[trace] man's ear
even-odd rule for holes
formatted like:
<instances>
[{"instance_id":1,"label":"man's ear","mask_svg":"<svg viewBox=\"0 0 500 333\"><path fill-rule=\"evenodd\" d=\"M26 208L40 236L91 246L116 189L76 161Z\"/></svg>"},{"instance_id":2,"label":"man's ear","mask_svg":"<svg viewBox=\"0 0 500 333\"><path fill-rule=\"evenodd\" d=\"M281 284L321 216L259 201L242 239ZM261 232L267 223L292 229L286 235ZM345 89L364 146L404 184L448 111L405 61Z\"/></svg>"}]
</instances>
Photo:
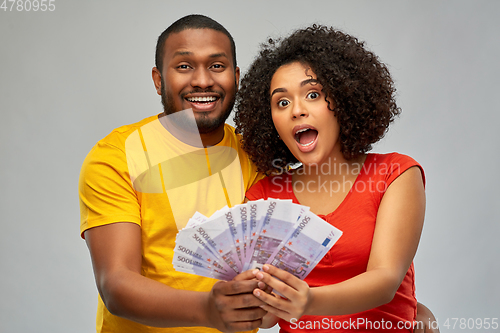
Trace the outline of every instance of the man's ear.
<instances>
[{"instance_id":1,"label":"man's ear","mask_svg":"<svg viewBox=\"0 0 500 333\"><path fill-rule=\"evenodd\" d=\"M237 92L239 88L240 72L240 68L238 67L235 68L235 74L236 86L236 90Z\"/></svg>"},{"instance_id":2,"label":"man's ear","mask_svg":"<svg viewBox=\"0 0 500 333\"><path fill-rule=\"evenodd\" d=\"M162 82L161 78L161 74L159 70L155 67L153 67L152 70L152 78L158 95L161 95Z\"/></svg>"}]
</instances>

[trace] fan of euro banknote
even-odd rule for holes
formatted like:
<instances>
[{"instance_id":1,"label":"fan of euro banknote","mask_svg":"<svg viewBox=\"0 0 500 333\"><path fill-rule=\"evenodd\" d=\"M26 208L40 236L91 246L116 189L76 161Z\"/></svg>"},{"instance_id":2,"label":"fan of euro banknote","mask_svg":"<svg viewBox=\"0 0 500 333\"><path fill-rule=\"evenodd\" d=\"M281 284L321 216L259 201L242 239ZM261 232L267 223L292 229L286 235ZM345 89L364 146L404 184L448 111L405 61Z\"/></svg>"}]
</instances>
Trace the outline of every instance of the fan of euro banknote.
<instances>
[{"instance_id":1,"label":"fan of euro banknote","mask_svg":"<svg viewBox=\"0 0 500 333\"><path fill-rule=\"evenodd\" d=\"M331 248L343 233L310 211L308 207L296 204L290 200L268 199L249 202L229 208L225 207L208 217L196 212L183 229L177 234L174 252L173 266L178 271L228 281L232 279L238 274L249 269L261 268L265 264L269 264L289 272L299 278L304 279Z\"/></svg>"}]
</instances>

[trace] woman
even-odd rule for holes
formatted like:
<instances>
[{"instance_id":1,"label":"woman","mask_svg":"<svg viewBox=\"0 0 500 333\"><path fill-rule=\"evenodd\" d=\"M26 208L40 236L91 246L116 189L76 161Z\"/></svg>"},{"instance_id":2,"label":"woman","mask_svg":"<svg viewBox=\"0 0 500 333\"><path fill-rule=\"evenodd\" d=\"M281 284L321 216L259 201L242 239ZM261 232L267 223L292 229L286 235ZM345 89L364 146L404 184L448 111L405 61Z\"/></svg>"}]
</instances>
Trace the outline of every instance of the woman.
<instances>
[{"instance_id":1,"label":"woman","mask_svg":"<svg viewBox=\"0 0 500 333\"><path fill-rule=\"evenodd\" d=\"M413 262L423 225L425 208L424 175L422 167L410 157L400 154L367 154L373 144L382 138L391 122L400 112L394 99L395 87L386 66L357 39L333 28L314 25L306 29L299 30L280 42L269 40L242 81L235 120L237 131L242 134L243 147L260 170L270 176L262 180L245 194L249 200L273 198L290 199L297 203L309 206L310 210L344 232L343 236L304 281L278 268L266 265L263 270L254 272L256 277L285 297L267 294L256 288L253 294L268 304L262 307L269 312L265 326L272 326L278 320L283 331L378 331L382 330L411 331L423 324L416 325L417 315ZM423 318L434 318L428 311Z\"/></svg>"}]
</instances>

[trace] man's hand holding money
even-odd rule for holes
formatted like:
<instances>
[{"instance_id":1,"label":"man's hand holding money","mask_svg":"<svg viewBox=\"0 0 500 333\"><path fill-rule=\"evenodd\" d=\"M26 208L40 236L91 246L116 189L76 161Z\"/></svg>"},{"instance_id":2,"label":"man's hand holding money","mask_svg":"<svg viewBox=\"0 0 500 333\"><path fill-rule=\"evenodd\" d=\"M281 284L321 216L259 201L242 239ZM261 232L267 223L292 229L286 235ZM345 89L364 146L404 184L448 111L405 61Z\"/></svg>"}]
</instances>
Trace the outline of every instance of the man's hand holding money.
<instances>
[{"instance_id":1,"label":"man's hand holding money","mask_svg":"<svg viewBox=\"0 0 500 333\"><path fill-rule=\"evenodd\" d=\"M264 293L269 290L265 284L257 280L251 270L239 274L231 281L220 281L215 284L209 294L206 306L209 320L212 324L211 326L216 328L224 332L231 332L251 330L260 327L267 312L261 306L266 304L252 294L254 290L263 286Z\"/></svg>"}]
</instances>

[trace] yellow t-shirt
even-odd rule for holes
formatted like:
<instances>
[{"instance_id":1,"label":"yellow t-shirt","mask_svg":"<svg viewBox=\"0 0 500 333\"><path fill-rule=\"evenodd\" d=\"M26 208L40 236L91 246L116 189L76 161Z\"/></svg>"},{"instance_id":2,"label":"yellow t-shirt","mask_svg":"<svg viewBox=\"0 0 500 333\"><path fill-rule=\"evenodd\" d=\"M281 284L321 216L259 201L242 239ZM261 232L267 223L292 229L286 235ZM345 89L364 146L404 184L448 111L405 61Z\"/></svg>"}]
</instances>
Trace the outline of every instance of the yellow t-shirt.
<instances>
[{"instance_id":1,"label":"yellow t-shirt","mask_svg":"<svg viewBox=\"0 0 500 333\"><path fill-rule=\"evenodd\" d=\"M117 128L94 146L83 163L79 183L81 218L80 232L82 236L87 229L117 222L130 222L138 224L142 231L142 275L177 289L200 291L209 291L216 280L175 271L172 264L176 233L185 226L189 218L197 211L208 216L227 205L231 207L243 202L245 192L262 177L241 148L239 138L231 126L225 124L223 140L214 147L196 148L183 143L170 134L160 122L158 116L152 116L137 123ZM157 328L145 326L113 315L108 311L99 296L97 318L97 332L182 332L191 331L204 332L217 331L202 327L180 328Z\"/></svg>"}]
</instances>

